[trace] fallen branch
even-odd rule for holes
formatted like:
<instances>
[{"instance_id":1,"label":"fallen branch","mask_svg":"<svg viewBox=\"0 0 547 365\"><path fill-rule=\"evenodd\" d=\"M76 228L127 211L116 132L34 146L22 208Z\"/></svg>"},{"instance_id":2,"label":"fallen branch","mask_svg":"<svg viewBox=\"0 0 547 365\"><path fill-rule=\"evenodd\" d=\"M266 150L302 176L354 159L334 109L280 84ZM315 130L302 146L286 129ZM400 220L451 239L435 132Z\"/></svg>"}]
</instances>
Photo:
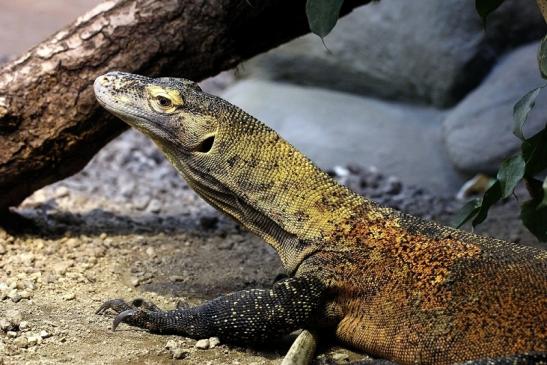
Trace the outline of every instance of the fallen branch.
<instances>
[{"instance_id":1,"label":"fallen branch","mask_svg":"<svg viewBox=\"0 0 547 365\"><path fill-rule=\"evenodd\" d=\"M308 31L305 9L305 0L216 0L168 0L162 1L119 0L104 2L18 59L0 69L0 214L11 206L15 206L34 191L46 185L76 173L109 141L121 133L127 127L99 109L92 92L92 82L99 75L111 70L120 70L148 75L176 76L199 80L233 67L243 60L274 47ZM351 0L344 2L343 15L353 8L370 0Z\"/></svg>"}]
</instances>

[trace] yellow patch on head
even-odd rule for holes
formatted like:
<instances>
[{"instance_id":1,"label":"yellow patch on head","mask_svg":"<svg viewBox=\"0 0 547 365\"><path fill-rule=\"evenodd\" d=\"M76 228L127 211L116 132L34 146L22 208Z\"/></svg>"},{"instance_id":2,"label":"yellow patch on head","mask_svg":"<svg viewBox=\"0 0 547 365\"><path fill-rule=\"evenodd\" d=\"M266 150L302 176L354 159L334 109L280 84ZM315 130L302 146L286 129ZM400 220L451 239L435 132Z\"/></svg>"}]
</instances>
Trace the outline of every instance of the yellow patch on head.
<instances>
[{"instance_id":1,"label":"yellow patch on head","mask_svg":"<svg viewBox=\"0 0 547 365\"><path fill-rule=\"evenodd\" d=\"M147 92L152 106L156 111L166 113L172 113L180 106L184 103L179 91L175 89L167 88L155 85L151 85L146 87Z\"/></svg>"},{"instance_id":2,"label":"yellow patch on head","mask_svg":"<svg viewBox=\"0 0 547 365\"><path fill-rule=\"evenodd\" d=\"M124 95L121 95L117 98L123 103L128 103L130 102L130 98L128 96Z\"/></svg>"}]
</instances>

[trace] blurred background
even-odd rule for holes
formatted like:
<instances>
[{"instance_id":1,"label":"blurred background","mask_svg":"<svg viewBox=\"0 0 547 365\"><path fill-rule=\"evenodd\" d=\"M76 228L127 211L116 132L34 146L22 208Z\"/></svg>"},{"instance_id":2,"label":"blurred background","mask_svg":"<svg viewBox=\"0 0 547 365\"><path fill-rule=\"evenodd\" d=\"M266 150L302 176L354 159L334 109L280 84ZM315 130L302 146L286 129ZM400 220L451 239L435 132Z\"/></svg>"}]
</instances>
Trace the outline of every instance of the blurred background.
<instances>
[{"instance_id":1,"label":"blurred background","mask_svg":"<svg viewBox=\"0 0 547 365\"><path fill-rule=\"evenodd\" d=\"M536 57L540 40L547 28L534 0L507 0L482 24L473 0L382 0L360 8L340 20L323 42L311 33L201 82L203 89L227 99L265 122L344 184L379 203L450 225L463 202L455 198L465 181L477 175L494 176L502 160L519 148L520 141L512 134L512 106L530 90L543 84ZM111 318L93 314L104 299L142 297L164 308L173 308L178 301L195 304L225 293L246 288L269 287L283 269L274 250L202 201L186 184L149 139L130 129L109 143L79 173L38 190L13 211L32 223L33 233L13 234L0 228L0 365L57 363L86 364L173 364L173 357L191 365L211 364L278 365L285 349L253 350L221 345L206 351L196 350L194 340L176 336L153 336L145 332L125 328L110 333ZM24 56L25 52L100 3L96 0L0 0L0 64ZM516 190L521 199L508 198L492 207L488 219L475 231L512 241L545 248L523 225L519 217L520 203L529 198L522 185ZM347 364L349 360L363 360L365 356L340 347L322 348L317 364ZM528 118L527 136L543 127L547 121L546 92L542 93ZM490 179L486 177L479 188L483 190Z\"/></svg>"},{"instance_id":2,"label":"blurred background","mask_svg":"<svg viewBox=\"0 0 547 365\"><path fill-rule=\"evenodd\" d=\"M453 196L466 179L480 173L495 174L501 160L519 147L518 141L511 133L513 104L526 92L542 84L535 59L539 41L547 28L534 0L508 0L490 16L485 28L475 10L473 0L423 0L417 3L400 0L389 0L364 6L341 20L325 40L326 48L318 37L310 34L257 57L202 84L206 89L231 101L270 125L325 169L352 163L375 167L384 173L396 176L406 183L425 188L439 195ZM0 60L13 59L100 2L95 0L15 1L0 0ZM547 103L540 99L528 122L529 131L536 130L545 125Z\"/></svg>"}]
</instances>

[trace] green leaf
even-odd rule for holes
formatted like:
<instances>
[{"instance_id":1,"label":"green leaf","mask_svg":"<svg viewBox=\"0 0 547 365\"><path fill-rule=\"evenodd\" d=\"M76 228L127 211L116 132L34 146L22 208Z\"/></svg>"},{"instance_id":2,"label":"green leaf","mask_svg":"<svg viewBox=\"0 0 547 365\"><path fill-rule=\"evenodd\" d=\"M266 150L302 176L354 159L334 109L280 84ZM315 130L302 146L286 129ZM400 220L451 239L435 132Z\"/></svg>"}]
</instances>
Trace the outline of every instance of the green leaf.
<instances>
[{"instance_id":1,"label":"green leaf","mask_svg":"<svg viewBox=\"0 0 547 365\"><path fill-rule=\"evenodd\" d=\"M547 169L547 124L544 129L540 131L530 138L524 141L521 146L522 155L526 164L525 176L532 177Z\"/></svg>"},{"instance_id":2,"label":"green leaf","mask_svg":"<svg viewBox=\"0 0 547 365\"><path fill-rule=\"evenodd\" d=\"M475 2L475 6L476 10L482 19L484 25L485 23L486 25L486 20L487 16L498 8L504 1L505 0L476 0Z\"/></svg>"},{"instance_id":3,"label":"green leaf","mask_svg":"<svg viewBox=\"0 0 547 365\"><path fill-rule=\"evenodd\" d=\"M538 208L542 209L543 208L547 208L547 177L546 177L542 185L543 191L543 198L542 200L538 206Z\"/></svg>"},{"instance_id":4,"label":"green leaf","mask_svg":"<svg viewBox=\"0 0 547 365\"><path fill-rule=\"evenodd\" d=\"M459 228L472 219L476 216L479 211L481 203L481 199L476 198L469 201L457 212L452 221L454 227Z\"/></svg>"},{"instance_id":5,"label":"green leaf","mask_svg":"<svg viewBox=\"0 0 547 365\"><path fill-rule=\"evenodd\" d=\"M473 227L474 227L483 222L487 218L488 212L491 206L501 199L502 194L501 193L501 185L499 181L496 181L485 193L481 203L480 209L475 217L472 222Z\"/></svg>"},{"instance_id":6,"label":"green leaf","mask_svg":"<svg viewBox=\"0 0 547 365\"><path fill-rule=\"evenodd\" d=\"M501 195L502 198L506 198L510 196L518 184L524 176L525 170L525 162L523 158L521 152L503 161L501 164L497 174L497 179L500 181Z\"/></svg>"},{"instance_id":7,"label":"green leaf","mask_svg":"<svg viewBox=\"0 0 547 365\"><path fill-rule=\"evenodd\" d=\"M522 204L520 217L524 224L540 241L547 242L547 207L539 207L539 203L538 200L530 200Z\"/></svg>"},{"instance_id":8,"label":"green leaf","mask_svg":"<svg viewBox=\"0 0 547 365\"><path fill-rule=\"evenodd\" d=\"M547 78L547 36L545 36L542 41L539 49L538 56L538 60L540 71L541 74L543 78Z\"/></svg>"},{"instance_id":9,"label":"green leaf","mask_svg":"<svg viewBox=\"0 0 547 365\"><path fill-rule=\"evenodd\" d=\"M525 140L522 130L527 119L529 112L533 108L535 104L535 100L541 90L544 86L532 90L526 94L514 105L513 114L514 123L513 130L513 134L523 141Z\"/></svg>"},{"instance_id":10,"label":"green leaf","mask_svg":"<svg viewBox=\"0 0 547 365\"><path fill-rule=\"evenodd\" d=\"M307 0L306 5L306 13L311 31L323 39L333 29L338 19L341 7L344 0Z\"/></svg>"}]
</instances>

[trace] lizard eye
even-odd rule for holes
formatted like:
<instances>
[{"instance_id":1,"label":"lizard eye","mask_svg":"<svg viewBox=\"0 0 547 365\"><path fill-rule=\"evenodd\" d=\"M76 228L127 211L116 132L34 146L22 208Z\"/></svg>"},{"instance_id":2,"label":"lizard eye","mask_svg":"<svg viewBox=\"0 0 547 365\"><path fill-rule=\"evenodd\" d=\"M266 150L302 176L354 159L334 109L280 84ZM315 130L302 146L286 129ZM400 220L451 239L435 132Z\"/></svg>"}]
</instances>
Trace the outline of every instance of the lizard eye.
<instances>
[{"instance_id":1,"label":"lizard eye","mask_svg":"<svg viewBox=\"0 0 547 365\"><path fill-rule=\"evenodd\" d=\"M155 112L166 114L174 113L177 109L179 107L183 105L183 99L178 90L170 89L156 85L152 85L146 88L146 97L150 106Z\"/></svg>"},{"instance_id":2,"label":"lizard eye","mask_svg":"<svg viewBox=\"0 0 547 365\"><path fill-rule=\"evenodd\" d=\"M168 108L172 106L172 102L169 98L159 95L156 97L159 104L161 106L165 108Z\"/></svg>"}]
</instances>

